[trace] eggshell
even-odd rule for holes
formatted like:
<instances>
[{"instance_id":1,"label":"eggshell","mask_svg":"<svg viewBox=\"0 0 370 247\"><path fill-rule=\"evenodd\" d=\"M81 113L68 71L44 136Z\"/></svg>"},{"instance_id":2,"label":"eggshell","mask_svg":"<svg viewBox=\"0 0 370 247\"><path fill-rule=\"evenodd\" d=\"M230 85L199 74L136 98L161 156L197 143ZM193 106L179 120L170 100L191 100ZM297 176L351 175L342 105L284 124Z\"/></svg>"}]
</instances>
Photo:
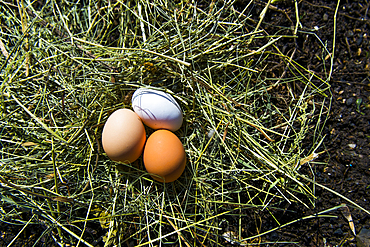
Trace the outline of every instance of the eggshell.
<instances>
[{"instance_id":1,"label":"eggshell","mask_svg":"<svg viewBox=\"0 0 370 247\"><path fill-rule=\"evenodd\" d=\"M172 131L176 131L181 127L183 120L183 115L180 107L174 98L169 94L161 91L141 88L136 90L132 98L132 105L133 109L147 126L154 129L167 129Z\"/></svg>"},{"instance_id":2,"label":"eggshell","mask_svg":"<svg viewBox=\"0 0 370 247\"><path fill-rule=\"evenodd\" d=\"M131 110L127 109L119 109L111 114L107 120L103 129L102 136L102 142L103 148L109 158L116 161L127 163L131 163L138 159L142 153L145 144L146 138L146 134L144 126L141 120L136 113Z\"/></svg>"},{"instance_id":3,"label":"eggshell","mask_svg":"<svg viewBox=\"0 0 370 247\"><path fill-rule=\"evenodd\" d=\"M151 173L156 175L151 175L153 179L162 182L172 182L179 178L183 172L185 168L186 162L186 157L184 148L181 142L177 136L170 131L161 129L156 131L151 135L149 137L145 145L143 156L143 159L146 170Z\"/></svg>"}]
</instances>

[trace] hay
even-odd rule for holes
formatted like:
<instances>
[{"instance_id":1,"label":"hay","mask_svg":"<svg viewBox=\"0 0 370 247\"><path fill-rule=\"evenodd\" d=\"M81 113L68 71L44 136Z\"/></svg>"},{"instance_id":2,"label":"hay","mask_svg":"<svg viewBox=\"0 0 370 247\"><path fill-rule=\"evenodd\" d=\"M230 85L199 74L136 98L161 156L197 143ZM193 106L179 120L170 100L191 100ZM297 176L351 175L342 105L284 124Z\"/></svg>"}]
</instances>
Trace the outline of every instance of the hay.
<instances>
[{"instance_id":1,"label":"hay","mask_svg":"<svg viewBox=\"0 0 370 247\"><path fill-rule=\"evenodd\" d=\"M182 243L188 246L215 246L230 241L241 244L253 243L262 234L246 235L244 228L249 225L244 221L256 212L272 214L270 210L278 210L286 203L311 207L315 204L314 185L301 178L306 176L314 180L313 175L301 173L301 167L310 167L310 163L319 153L318 149L322 141L322 125L328 112L324 105L325 97L329 95L327 77L320 77L292 59L294 52L288 53L282 51L283 40L293 40L301 28L297 21L273 34L264 31L264 12L273 10L266 5L258 19L251 18L257 5L252 1L241 10L237 10L233 1L212 1L208 4L191 2L153 1L91 1L87 2L48 1L44 4L23 2L1 4L1 94L1 165L2 221L26 226L34 224L45 226L45 235L59 243L82 243L94 246L93 237L89 231L89 224L95 223L107 230L104 239L105 245L122 244L145 245L163 243ZM100 146L102 128L110 113L119 108L130 108L132 91L140 87L156 88L172 94L181 104L185 118L182 128L176 133L184 145L188 160L186 170L179 180L166 185L156 182L146 173L141 159L132 164L118 164L109 160ZM323 44L322 62L330 53ZM24 219L18 215L28 211L32 217ZM228 229L232 221L235 229L232 235Z\"/></svg>"}]
</instances>

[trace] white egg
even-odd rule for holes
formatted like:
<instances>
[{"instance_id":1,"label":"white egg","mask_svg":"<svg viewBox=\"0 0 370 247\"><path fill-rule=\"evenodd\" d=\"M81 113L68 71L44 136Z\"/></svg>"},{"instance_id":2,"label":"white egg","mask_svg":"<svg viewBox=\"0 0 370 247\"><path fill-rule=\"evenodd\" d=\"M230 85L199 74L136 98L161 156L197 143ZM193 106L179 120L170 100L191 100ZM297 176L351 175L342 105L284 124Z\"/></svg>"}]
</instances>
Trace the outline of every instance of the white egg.
<instances>
[{"instance_id":1,"label":"white egg","mask_svg":"<svg viewBox=\"0 0 370 247\"><path fill-rule=\"evenodd\" d=\"M156 129L165 129L169 130L174 131L178 130L181 126L183 121L183 116L182 111L179 105L173 97L169 94L162 91L154 90L150 89L140 88L135 91L132 98L132 105L133 109L136 113L142 120L144 124L151 128Z\"/></svg>"}]
</instances>

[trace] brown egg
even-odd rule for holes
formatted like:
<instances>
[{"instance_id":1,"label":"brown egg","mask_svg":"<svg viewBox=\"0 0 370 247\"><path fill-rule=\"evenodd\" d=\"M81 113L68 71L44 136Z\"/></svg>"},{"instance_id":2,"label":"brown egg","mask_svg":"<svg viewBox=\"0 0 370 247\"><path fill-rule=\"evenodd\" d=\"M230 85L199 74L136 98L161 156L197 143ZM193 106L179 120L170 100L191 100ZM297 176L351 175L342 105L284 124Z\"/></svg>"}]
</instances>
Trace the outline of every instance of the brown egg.
<instances>
[{"instance_id":1,"label":"brown egg","mask_svg":"<svg viewBox=\"0 0 370 247\"><path fill-rule=\"evenodd\" d=\"M104 128L102 134L102 142L103 148L109 158L115 161L126 163L131 163L138 159L142 153L145 144L146 138L146 134L144 126L141 120L136 113L131 110L127 109L119 109L111 114L105 123Z\"/></svg>"},{"instance_id":2,"label":"brown egg","mask_svg":"<svg viewBox=\"0 0 370 247\"><path fill-rule=\"evenodd\" d=\"M177 136L170 131L166 130L157 130L149 137L145 145L143 156L144 164L147 171L148 172L156 175L151 175L153 179L162 182L172 182L179 178L183 172L185 168L186 162L186 157L184 148L181 142Z\"/></svg>"}]
</instances>

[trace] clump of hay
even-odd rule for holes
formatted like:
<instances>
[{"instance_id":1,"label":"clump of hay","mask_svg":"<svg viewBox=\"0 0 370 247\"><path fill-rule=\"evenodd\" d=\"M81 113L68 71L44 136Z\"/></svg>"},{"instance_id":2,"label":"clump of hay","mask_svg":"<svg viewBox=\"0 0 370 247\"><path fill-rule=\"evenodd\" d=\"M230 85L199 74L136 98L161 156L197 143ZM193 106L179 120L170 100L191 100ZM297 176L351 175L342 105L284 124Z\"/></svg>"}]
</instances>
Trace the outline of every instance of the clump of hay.
<instances>
[{"instance_id":1,"label":"clump of hay","mask_svg":"<svg viewBox=\"0 0 370 247\"><path fill-rule=\"evenodd\" d=\"M328 93L327 78L322 78L293 60L294 50L283 53L284 40L295 40L300 24L287 19L287 26L274 33L268 33L263 29L265 13L273 10L267 4L260 7L256 18L257 5L251 1L238 9L234 2L219 1L207 3L160 1L148 2L94 1L78 3L48 1L41 5L38 1L28 5L23 1L18 4L5 3L1 5L1 79L1 147L2 221L24 225L37 224L45 226L45 235L57 242L84 243L90 246L98 241L90 228L103 227L105 244L130 244L139 245L182 242L189 246L203 244L211 247L227 241L243 244L253 242L258 235L250 218L257 211L269 212L277 210L287 203L310 207L314 202L313 184L303 179L312 175L299 172L302 166L310 167L309 162L315 158L322 140L321 129L327 110L323 103ZM156 88L172 94L182 106L185 119L183 126L176 133L184 145L188 160L186 170L179 180L166 185L154 181L146 172L140 159L132 164L117 164L108 159L100 146L102 128L109 114L118 108L130 108L132 91L140 87ZM28 211L27 220L18 215ZM323 59L330 53L323 48Z\"/></svg>"}]
</instances>

